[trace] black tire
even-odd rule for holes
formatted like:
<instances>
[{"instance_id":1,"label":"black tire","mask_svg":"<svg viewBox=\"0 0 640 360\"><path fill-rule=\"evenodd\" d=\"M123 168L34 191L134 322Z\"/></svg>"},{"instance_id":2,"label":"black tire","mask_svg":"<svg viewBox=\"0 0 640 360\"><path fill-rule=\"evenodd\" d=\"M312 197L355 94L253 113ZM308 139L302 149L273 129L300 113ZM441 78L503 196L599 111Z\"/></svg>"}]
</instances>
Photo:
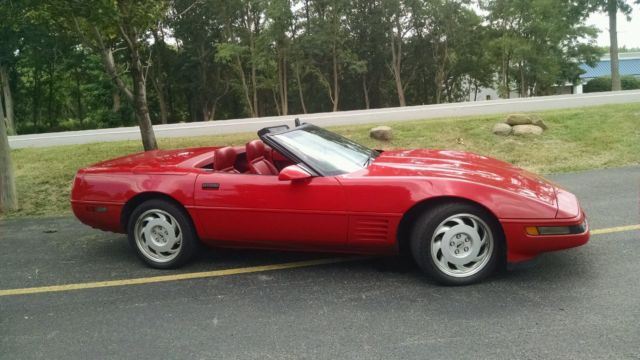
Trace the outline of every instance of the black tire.
<instances>
[{"instance_id":1,"label":"black tire","mask_svg":"<svg viewBox=\"0 0 640 360\"><path fill-rule=\"evenodd\" d=\"M138 257L150 267L161 269L171 269L180 267L190 260L193 256L200 244L190 217L181 207L169 201L162 199L151 199L139 205L132 213L128 221L127 231L130 246L133 248ZM140 227L146 228L145 223L142 218L154 218L154 214L160 224L153 229L159 229L163 240L164 238L162 230L167 230L167 232L173 232L168 228L169 224L173 226L174 239L181 236L181 240L174 243L175 252L169 253L174 249L169 249L168 252L159 252L151 249L151 245L146 245L152 240L146 239L147 235L136 237L136 232L140 232ZM163 219L168 227L162 227ZM135 229L138 223L139 228ZM147 220L146 224L151 223ZM137 223L140 218L141 222Z\"/></svg>"},{"instance_id":2,"label":"black tire","mask_svg":"<svg viewBox=\"0 0 640 360\"><path fill-rule=\"evenodd\" d=\"M504 236L500 225L494 216L486 210L478 206L463 202L451 202L437 205L417 218L413 226L410 241L411 253L421 270L433 279L441 284L455 286L477 283L493 273L504 260ZM467 225L472 229L481 229L476 231L477 237L468 234L473 232L459 232L463 225ZM448 262L454 255L456 261L464 262L470 260L483 259L476 261L471 261L462 265L458 265ZM435 246L436 250L435 258L431 255ZM440 228L437 235L434 233Z\"/></svg>"}]
</instances>

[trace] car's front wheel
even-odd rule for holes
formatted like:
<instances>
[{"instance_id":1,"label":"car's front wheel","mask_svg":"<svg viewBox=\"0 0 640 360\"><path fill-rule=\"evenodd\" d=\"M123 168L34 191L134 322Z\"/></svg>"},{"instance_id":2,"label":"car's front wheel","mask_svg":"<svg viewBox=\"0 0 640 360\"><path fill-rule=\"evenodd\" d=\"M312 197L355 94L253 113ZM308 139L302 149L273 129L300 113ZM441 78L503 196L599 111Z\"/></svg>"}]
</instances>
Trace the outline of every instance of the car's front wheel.
<instances>
[{"instance_id":1,"label":"car's front wheel","mask_svg":"<svg viewBox=\"0 0 640 360\"><path fill-rule=\"evenodd\" d=\"M191 258L199 244L191 220L184 210L169 201L158 199L152 199L141 204L133 211L128 223L128 236L130 244L140 258L151 267L163 269L175 268L181 266Z\"/></svg>"},{"instance_id":2,"label":"car's front wheel","mask_svg":"<svg viewBox=\"0 0 640 360\"><path fill-rule=\"evenodd\" d=\"M414 258L421 269L435 280L445 285L465 285L474 283L483 279L493 272L502 260L504 241L500 226L496 219L483 208L462 202L452 202L437 206L419 217L414 226L411 237L411 250Z\"/></svg>"}]
</instances>

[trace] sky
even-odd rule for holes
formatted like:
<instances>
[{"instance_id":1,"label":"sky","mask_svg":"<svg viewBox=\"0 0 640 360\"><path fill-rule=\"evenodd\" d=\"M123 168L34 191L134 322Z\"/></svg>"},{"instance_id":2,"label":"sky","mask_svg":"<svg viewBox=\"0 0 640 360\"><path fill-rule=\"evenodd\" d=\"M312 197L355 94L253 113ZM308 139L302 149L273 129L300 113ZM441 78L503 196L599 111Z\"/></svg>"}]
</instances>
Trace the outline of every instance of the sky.
<instances>
[{"instance_id":1,"label":"sky","mask_svg":"<svg viewBox=\"0 0 640 360\"><path fill-rule=\"evenodd\" d=\"M629 23L623 14L618 13L617 21L618 29L618 43L619 47L625 46L628 47L640 47L640 6L634 4L632 13L631 15L632 19ZM593 13L587 21L587 25L594 25L601 31L596 40L598 45L603 46L609 46L609 37L608 28L609 30L608 16L604 13Z\"/></svg>"}]
</instances>

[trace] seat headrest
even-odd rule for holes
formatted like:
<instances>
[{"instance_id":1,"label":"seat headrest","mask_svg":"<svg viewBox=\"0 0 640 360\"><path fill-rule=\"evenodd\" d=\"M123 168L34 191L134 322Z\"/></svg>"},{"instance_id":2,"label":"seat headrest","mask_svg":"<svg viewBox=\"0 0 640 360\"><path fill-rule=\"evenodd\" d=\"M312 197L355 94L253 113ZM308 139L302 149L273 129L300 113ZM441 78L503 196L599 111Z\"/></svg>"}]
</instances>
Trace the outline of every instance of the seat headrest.
<instances>
[{"instance_id":1,"label":"seat headrest","mask_svg":"<svg viewBox=\"0 0 640 360\"><path fill-rule=\"evenodd\" d=\"M264 144L261 140L257 139L259 140L254 140L246 144L246 150L247 160L250 162L255 159L261 157L263 157L265 153L265 146Z\"/></svg>"},{"instance_id":2,"label":"seat headrest","mask_svg":"<svg viewBox=\"0 0 640 360\"><path fill-rule=\"evenodd\" d=\"M231 147L225 147L223 148L219 148L214 151L214 170L219 171L227 171L233 168L236 160L237 154L235 150Z\"/></svg>"}]
</instances>

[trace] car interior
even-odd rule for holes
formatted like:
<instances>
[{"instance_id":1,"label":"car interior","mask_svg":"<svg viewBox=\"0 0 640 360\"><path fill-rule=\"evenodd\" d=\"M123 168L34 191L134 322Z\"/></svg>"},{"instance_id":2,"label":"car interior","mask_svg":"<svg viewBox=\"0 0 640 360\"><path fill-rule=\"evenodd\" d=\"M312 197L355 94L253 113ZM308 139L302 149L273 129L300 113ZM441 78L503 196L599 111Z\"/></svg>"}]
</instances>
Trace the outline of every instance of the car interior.
<instances>
[{"instance_id":1,"label":"car interior","mask_svg":"<svg viewBox=\"0 0 640 360\"><path fill-rule=\"evenodd\" d=\"M240 174L267 175L278 175L282 169L295 163L281 153L265 144L261 139L256 139L251 141L244 146L230 146L219 148L214 150L212 159L203 164L197 165L198 167L212 171L217 172ZM258 133L260 137L267 133L274 133L289 130L289 126L285 125L280 125L261 129ZM296 118L295 123L296 127L301 125L300 121Z\"/></svg>"},{"instance_id":2,"label":"car interior","mask_svg":"<svg viewBox=\"0 0 640 360\"><path fill-rule=\"evenodd\" d=\"M257 139L248 143L244 146L233 147L229 146L214 150L212 167L213 171L218 172L241 174L268 175L278 175L280 170L294 163L275 150L265 145L262 140Z\"/></svg>"}]
</instances>

